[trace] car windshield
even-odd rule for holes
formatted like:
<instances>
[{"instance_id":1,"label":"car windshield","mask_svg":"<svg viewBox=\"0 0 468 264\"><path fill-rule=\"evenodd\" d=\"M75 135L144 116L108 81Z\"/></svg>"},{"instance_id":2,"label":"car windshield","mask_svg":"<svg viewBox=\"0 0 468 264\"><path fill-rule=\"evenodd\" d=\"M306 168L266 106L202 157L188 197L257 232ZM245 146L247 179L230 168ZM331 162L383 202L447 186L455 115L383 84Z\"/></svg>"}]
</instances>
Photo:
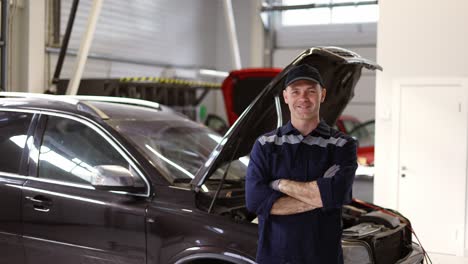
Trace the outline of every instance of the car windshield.
<instances>
[{"instance_id":1,"label":"car windshield","mask_svg":"<svg viewBox=\"0 0 468 264\"><path fill-rule=\"evenodd\" d=\"M149 121L126 120L122 121L113 121L111 125L138 148L164 175L171 183L186 183L191 181L199 169L206 161L213 150L222 139L220 135L213 131L203 126L193 122L185 120L153 120ZM238 181L245 179L246 168L248 161L247 156L232 162L227 175L226 179L232 181ZM210 179L215 181L222 178L227 166L225 165L216 171Z\"/></svg>"}]
</instances>

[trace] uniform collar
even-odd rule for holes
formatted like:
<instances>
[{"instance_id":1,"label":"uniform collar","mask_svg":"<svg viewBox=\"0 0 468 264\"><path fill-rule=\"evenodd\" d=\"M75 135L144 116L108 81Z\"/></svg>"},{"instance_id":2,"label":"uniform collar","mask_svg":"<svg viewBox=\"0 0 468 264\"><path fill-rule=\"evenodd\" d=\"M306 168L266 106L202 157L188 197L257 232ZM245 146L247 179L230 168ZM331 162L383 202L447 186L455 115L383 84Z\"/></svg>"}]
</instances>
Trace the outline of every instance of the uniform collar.
<instances>
[{"instance_id":1,"label":"uniform collar","mask_svg":"<svg viewBox=\"0 0 468 264\"><path fill-rule=\"evenodd\" d=\"M319 123L319 124L316 129L315 129L311 132L315 132L314 131L321 135L326 136L330 136L330 127L322 118L320 122Z\"/></svg>"},{"instance_id":2,"label":"uniform collar","mask_svg":"<svg viewBox=\"0 0 468 264\"><path fill-rule=\"evenodd\" d=\"M330 128L322 118L318 125L310 134L317 133L323 136L329 136L330 134ZM292 125L291 121L287 121L289 122L281 128L281 131L283 135L290 134L292 133L297 135L301 133Z\"/></svg>"}]
</instances>

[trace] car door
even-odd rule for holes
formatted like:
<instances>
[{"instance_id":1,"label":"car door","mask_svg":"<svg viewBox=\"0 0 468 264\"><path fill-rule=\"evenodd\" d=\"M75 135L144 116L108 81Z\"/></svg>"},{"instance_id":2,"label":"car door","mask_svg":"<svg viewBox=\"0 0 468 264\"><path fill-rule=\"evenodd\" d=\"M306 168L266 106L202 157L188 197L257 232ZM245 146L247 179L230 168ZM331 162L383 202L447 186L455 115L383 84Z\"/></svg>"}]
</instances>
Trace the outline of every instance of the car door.
<instances>
[{"instance_id":1,"label":"car door","mask_svg":"<svg viewBox=\"0 0 468 264\"><path fill-rule=\"evenodd\" d=\"M24 254L22 242L21 211L21 188L26 180L25 172L24 168L26 164L26 151L25 151L29 128L34 114L14 111L10 111L0 110L0 149L1 153L0 162L0 254L0 264L20 263L24 263Z\"/></svg>"},{"instance_id":2,"label":"car door","mask_svg":"<svg viewBox=\"0 0 468 264\"><path fill-rule=\"evenodd\" d=\"M32 164L31 176L23 186L23 206L24 240L26 263L65 263L69 264L102 263L146 263L145 213L149 199L149 184L135 165L118 146L112 138L94 123L79 118L57 114L42 115L38 122L38 133L43 140L37 147L36 164ZM95 168L100 165L111 165L120 166L135 171L141 184L147 188L141 193L132 193L98 190L90 184L90 179Z\"/></svg>"}]
</instances>

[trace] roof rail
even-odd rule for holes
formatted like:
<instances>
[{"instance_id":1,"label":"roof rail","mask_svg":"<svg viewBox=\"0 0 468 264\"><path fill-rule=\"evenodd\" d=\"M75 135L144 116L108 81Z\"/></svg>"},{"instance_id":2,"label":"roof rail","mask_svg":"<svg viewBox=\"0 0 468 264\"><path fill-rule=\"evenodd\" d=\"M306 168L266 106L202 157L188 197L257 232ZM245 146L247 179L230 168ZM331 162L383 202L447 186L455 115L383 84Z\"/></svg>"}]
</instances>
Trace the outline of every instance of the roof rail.
<instances>
[{"instance_id":1,"label":"roof rail","mask_svg":"<svg viewBox=\"0 0 468 264\"><path fill-rule=\"evenodd\" d=\"M60 95L61 96L74 99L88 101L110 102L117 103L132 105L142 106L151 108L159 110L161 110L161 105L158 103L141 99L130 98L122 97L98 96L94 96L78 95L74 96Z\"/></svg>"},{"instance_id":2,"label":"roof rail","mask_svg":"<svg viewBox=\"0 0 468 264\"><path fill-rule=\"evenodd\" d=\"M65 98L67 97L59 97L55 95L47 94L32 93L20 92L0 92L0 97L22 98L38 98L52 100L58 101L75 105L79 104L79 100L71 98L72 97Z\"/></svg>"},{"instance_id":3,"label":"roof rail","mask_svg":"<svg viewBox=\"0 0 468 264\"><path fill-rule=\"evenodd\" d=\"M158 103L150 101L140 99L120 97L100 96L94 96L78 95L74 96L64 95L60 95L42 94L36 93L14 92L0 92L0 97L6 97L29 98L39 98L58 101L71 104L76 105L80 103L80 101L92 101L109 102L127 104L132 105L143 106L159 110L161 110L161 105Z\"/></svg>"},{"instance_id":4,"label":"roof rail","mask_svg":"<svg viewBox=\"0 0 468 264\"><path fill-rule=\"evenodd\" d=\"M37 98L56 101L67 103L76 106L77 110L89 113L89 114L97 116L103 119L110 119L107 115L99 109L85 102L80 102L77 98L73 98L65 96L60 96L48 94L31 93L17 92L0 92L0 97L17 98Z\"/></svg>"}]
</instances>

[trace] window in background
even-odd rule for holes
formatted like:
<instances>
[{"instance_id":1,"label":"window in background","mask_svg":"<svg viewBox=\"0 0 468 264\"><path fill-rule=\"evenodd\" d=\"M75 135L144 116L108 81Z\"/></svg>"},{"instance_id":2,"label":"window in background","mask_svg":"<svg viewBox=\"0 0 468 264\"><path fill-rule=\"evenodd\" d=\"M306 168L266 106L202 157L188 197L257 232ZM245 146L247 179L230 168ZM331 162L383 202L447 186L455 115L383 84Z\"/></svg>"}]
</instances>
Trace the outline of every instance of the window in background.
<instances>
[{"instance_id":1,"label":"window in background","mask_svg":"<svg viewBox=\"0 0 468 264\"><path fill-rule=\"evenodd\" d=\"M290 10L282 12L282 26L288 26L313 25L333 24L356 23L378 22L378 7L377 3L372 5L350 6L341 6L330 8L315 8L299 10ZM356 3L370 1L368 0L359 0L355 1L345 0L283 0L284 5L324 4L333 4L354 2Z\"/></svg>"}]
</instances>

